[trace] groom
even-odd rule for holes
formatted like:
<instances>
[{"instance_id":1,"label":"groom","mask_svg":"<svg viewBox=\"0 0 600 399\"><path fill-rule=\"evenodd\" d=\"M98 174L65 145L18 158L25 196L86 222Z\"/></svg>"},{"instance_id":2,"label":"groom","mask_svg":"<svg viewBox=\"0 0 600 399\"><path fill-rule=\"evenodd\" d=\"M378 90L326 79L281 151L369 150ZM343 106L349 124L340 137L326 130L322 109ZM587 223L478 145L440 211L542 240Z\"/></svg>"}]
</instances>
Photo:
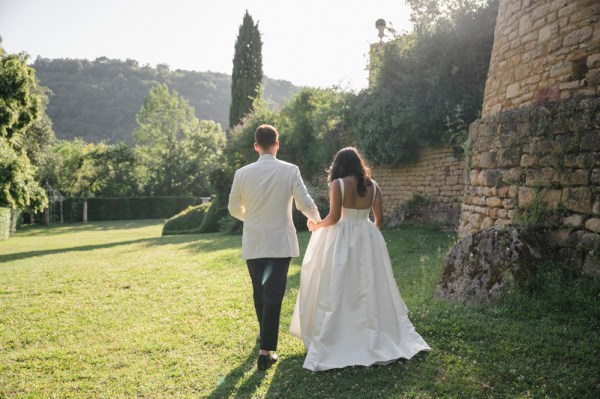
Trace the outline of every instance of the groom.
<instances>
[{"instance_id":1,"label":"groom","mask_svg":"<svg viewBox=\"0 0 600 399\"><path fill-rule=\"evenodd\" d=\"M257 366L259 370L265 370L278 360L276 354L281 306L285 291L287 274L291 258L299 256L299 247L292 219L292 199L294 199L297 207L311 221L321 221L316 205L308 193L297 166L278 160L276 155L279 148L278 131L271 125L261 125L256 129L254 149L259 153L259 159L255 162L239 169L235 173L230 195L228 209L232 216L243 221L242 256L246 261L252 283L254 304L260 328L260 347Z\"/></svg>"}]
</instances>

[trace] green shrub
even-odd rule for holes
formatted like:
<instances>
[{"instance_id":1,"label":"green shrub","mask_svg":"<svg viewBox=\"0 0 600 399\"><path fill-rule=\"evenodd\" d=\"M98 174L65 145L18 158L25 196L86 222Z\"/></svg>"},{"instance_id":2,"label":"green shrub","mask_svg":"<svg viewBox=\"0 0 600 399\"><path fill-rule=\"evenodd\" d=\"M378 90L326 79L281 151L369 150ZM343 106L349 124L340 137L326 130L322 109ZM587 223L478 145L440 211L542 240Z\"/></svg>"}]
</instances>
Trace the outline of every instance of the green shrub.
<instances>
[{"instance_id":1,"label":"green shrub","mask_svg":"<svg viewBox=\"0 0 600 399\"><path fill-rule=\"evenodd\" d=\"M11 217L11 209L9 208L0 207L0 241L8 239L10 233Z\"/></svg>"},{"instance_id":2,"label":"green shrub","mask_svg":"<svg viewBox=\"0 0 600 399\"><path fill-rule=\"evenodd\" d=\"M199 233L208 233L215 232L219 231L219 221L224 217L228 215L228 211L226 203L217 199L218 200L213 201L208 209L201 226L200 225Z\"/></svg>"},{"instance_id":3,"label":"green shrub","mask_svg":"<svg viewBox=\"0 0 600 399\"><path fill-rule=\"evenodd\" d=\"M163 228L162 233L163 236L177 234L191 234L198 233L206 213L210 206L210 204L202 204L197 206L190 206L181 212L167 220Z\"/></svg>"},{"instance_id":4,"label":"green shrub","mask_svg":"<svg viewBox=\"0 0 600 399\"><path fill-rule=\"evenodd\" d=\"M16 230L20 228L22 223L22 211L19 209L11 209L11 218L9 231L11 235L12 234L16 232Z\"/></svg>"},{"instance_id":5,"label":"green shrub","mask_svg":"<svg viewBox=\"0 0 600 399\"><path fill-rule=\"evenodd\" d=\"M235 218L230 215L226 215L218 221L218 227L219 231L228 234L241 234L243 230L243 222Z\"/></svg>"}]
</instances>

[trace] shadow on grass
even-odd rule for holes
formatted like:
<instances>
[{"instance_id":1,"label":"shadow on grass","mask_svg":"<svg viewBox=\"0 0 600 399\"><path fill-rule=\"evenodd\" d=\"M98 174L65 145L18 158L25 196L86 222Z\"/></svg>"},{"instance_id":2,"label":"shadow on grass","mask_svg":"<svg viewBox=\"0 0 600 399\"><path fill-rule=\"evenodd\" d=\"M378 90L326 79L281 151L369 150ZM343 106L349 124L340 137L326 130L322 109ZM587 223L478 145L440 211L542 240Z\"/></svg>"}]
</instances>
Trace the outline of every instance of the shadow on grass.
<instances>
[{"instance_id":1,"label":"shadow on grass","mask_svg":"<svg viewBox=\"0 0 600 399\"><path fill-rule=\"evenodd\" d=\"M174 245L190 243L179 250L194 252L212 251L225 249L229 249L238 247L237 242L230 240L217 240L214 236L194 235L174 235L163 237L145 238L133 240L119 241L102 244L77 246L73 247L11 253L0 255L0 263L5 262L43 256L76 252L91 251L129 245L141 244L147 247L166 245Z\"/></svg>"},{"instance_id":2,"label":"shadow on grass","mask_svg":"<svg viewBox=\"0 0 600 399\"><path fill-rule=\"evenodd\" d=\"M265 376L265 372L260 372L256 370L256 365L258 349L258 344L255 347L244 361L244 362L231 371L220 381L218 386L217 386L206 399L218 399L231 397L234 393L235 397L252 397L252 395L260 384ZM246 372L251 369L253 369L253 373L238 387L239 382L245 378Z\"/></svg>"},{"instance_id":3,"label":"shadow on grass","mask_svg":"<svg viewBox=\"0 0 600 399\"><path fill-rule=\"evenodd\" d=\"M428 362L428 353L424 352L418 354L411 360L401 359L385 366L353 366L316 372L312 372L303 368L305 355L296 355L287 357L279 362L264 398L278 398L282 397L299 398L341 397L345 398L388 397L398 391L398 384L404 382L407 369L418 369L424 371L421 365ZM433 378L433 376L423 372L423 378Z\"/></svg>"},{"instance_id":4,"label":"shadow on grass","mask_svg":"<svg viewBox=\"0 0 600 399\"><path fill-rule=\"evenodd\" d=\"M49 226L36 225L34 226L25 226L18 230L18 234L22 234L28 236L47 236L97 231L123 230L143 228L164 223L164 219L142 219L138 220L127 220L105 221L95 221L85 224L81 222L64 224L53 224Z\"/></svg>"}]
</instances>

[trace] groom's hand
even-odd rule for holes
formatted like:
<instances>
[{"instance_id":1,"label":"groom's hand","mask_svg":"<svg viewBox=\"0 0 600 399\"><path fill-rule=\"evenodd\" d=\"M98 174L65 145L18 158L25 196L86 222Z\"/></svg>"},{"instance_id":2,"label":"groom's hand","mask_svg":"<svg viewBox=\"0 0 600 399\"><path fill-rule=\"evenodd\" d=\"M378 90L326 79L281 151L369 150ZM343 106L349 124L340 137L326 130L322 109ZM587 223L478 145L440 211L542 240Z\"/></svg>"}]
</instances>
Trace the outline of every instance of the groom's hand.
<instances>
[{"instance_id":1,"label":"groom's hand","mask_svg":"<svg viewBox=\"0 0 600 399\"><path fill-rule=\"evenodd\" d=\"M316 223L311 220L308 220L307 223L308 230L312 232L316 230L317 228L317 227Z\"/></svg>"}]
</instances>

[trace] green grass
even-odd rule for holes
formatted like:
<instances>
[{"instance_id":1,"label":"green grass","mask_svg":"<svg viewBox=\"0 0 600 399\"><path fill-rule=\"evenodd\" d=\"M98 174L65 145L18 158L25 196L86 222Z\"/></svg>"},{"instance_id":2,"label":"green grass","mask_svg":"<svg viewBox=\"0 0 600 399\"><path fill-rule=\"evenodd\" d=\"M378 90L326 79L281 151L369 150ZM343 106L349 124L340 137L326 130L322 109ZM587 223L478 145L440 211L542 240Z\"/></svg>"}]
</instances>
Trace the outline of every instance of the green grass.
<instances>
[{"instance_id":1,"label":"green grass","mask_svg":"<svg viewBox=\"0 0 600 399\"><path fill-rule=\"evenodd\" d=\"M415 228L384 231L394 266L394 273L416 329L434 349L428 353L420 353L412 359L380 367L357 367L314 373L302 369L304 350L300 341L287 333L299 282L299 258L291 266L283 310L279 352L281 360L267 374L255 372L257 328L253 311L250 283L244 262L239 258L241 237L215 234L160 237L162 221L146 221L79 224L26 229L0 244L0 398L125 398L133 397L156 398L507 398L595 398L600 396L600 285L597 281L568 278L551 267L536 284L537 292L531 297L515 291L493 307L465 307L431 299L443 267L443 257L456 237ZM310 233L300 233L302 247L306 246Z\"/></svg>"}]
</instances>

